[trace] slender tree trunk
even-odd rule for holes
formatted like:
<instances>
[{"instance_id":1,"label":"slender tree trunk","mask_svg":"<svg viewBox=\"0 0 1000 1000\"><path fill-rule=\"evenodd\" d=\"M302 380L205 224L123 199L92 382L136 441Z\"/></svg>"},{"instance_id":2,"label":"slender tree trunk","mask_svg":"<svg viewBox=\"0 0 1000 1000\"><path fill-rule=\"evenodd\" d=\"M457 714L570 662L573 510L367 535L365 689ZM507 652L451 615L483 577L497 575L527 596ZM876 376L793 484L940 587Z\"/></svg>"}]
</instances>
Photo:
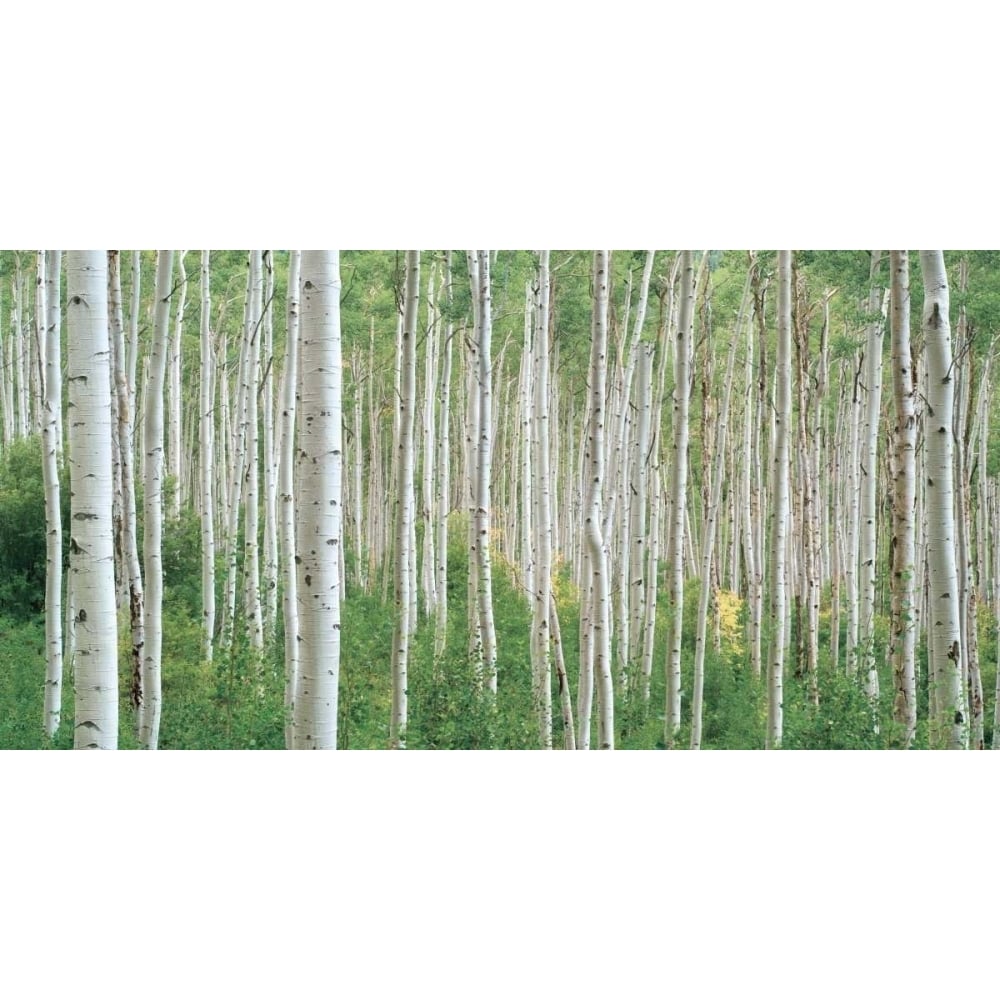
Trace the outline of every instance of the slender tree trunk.
<instances>
[{"instance_id":1,"label":"slender tree trunk","mask_svg":"<svg viewBox=\"0 0 1000 1000\"><path fill-rule=\"evenodd\" d=\"M302 314L300 331L301 403L295 482L299 513L296 550L299 645L298 675L294 699L294 747L301 749L336 749L340 655L341 600L340 575L337 547L341 545L342 509L342 385L339 251L301 251Z\"/></svg>"},{"instance_id":2,"label":"slender tree trunk","mask_svg":"<svg viewBox=\"0 0 1000 1000\"><path fill-rule=\"evenodd\" d=\"M68 251L66 263L67 278L68 378L72 416L71 507L71 569L76 597L77 652L74 745L76 749L117 749L118 738L117 624L115 601L113 536L111 518L112 467L111 444L110 349L108 328L107 271L106 251Z\"/></svg>"},{"instance_id":3,"label":"slender tree trunk","mask_svg":"<svg viewBox=\"0 0 1000 1000\"><path fill-rule=\"evenodd\" d=\"M911 746L915 735L917 719L915 668L916 623L914 619L915 563L915 535L914 512L916 489L915 470L916 426L913 379L909 330L910 322L909 271L908 251L890 251L891 291L891 346L893 387L896 415L894 442L893 528L891 546L891 579L892 591L890 637L890 659L892 664L895 692L893 710L894 721L904 729L904 745Z\"/></svg>"},{"instance_id":4,"label":"slender tree trunk","mask_svg":"<svg viewBox=\"0 0 1000 1000\"><path fill-rule=\"evenodd\" d=\"M923 321L927 360L927 499L926 508L928 569L930 582L929 631L933 638L930 660L931 677L937 704L935 738L949 749L961 749L967 744L967 724L962 710L964 702L961 685L963 652L960 645L959 601L955 543L954 448L952 435L954 393L948 283L942 251L921 251L920 256L925 295Z\"/></svg>"},{"instance_id":5,"label":"slender tree trunk","mask_svg":"<svg viewBox=\"0 0 1000 1000\"><path fill-rule=\"evenodd\" d=\"M120 456L121 485L122 541L121 547L125 564L124 569L127 580L131 643L131 700L133 709L138 709L141 699L145 633L144 593L141 564L139 558L134 459L133 424L131 409L134 396L128 383L120 275L120 251L108 251L111 329L114 363L114 382L117 401L118 433L117 437Z\"/></svg>"},{"instance_id":6,"label":"slender tree trunk","mask_svg":"<svg viewBox=\"0 0 1000 1000\"><path fill-rule=\"evenodd\" d=\"M174 332L170 340L168 378L169 412L167 453L169 457L168 471L172 481L172 487L168 497L170 516L173 520L179 517L182 503L184 498L182 484L183 469L181 439L182 389L181 375L183 315L186 304L187 276L184 261L187 250L177 252L177 266L179 274L178 288L179 300L175 316Z\"/></svg>"},{"instance_id":7,"label":"slender tree trunk","mask_svg":"<svg viewBox=\"0 0 1000 1000\"><path fill-rule=\"evenodd\" d=\"M682 251L680 309L677 333L674 372L673 455L671 474L671 525L667 555L668 589L667 593L668 613L665 730L665 744L672 748L681 724L681 657L683 622L686 507L688 460L691 337L693 330L694 284L692 251Z\"/></svg>"},{"instance_id":8,"label":"slender tree trunk","mask_svg":"<svg viewBox=\"0 0 1000 1000\"><path fill-rule=\"evenodd\" d=\"M287 749L294 749L294 694L298 678L299 636L296 558L295 452L297 397L299 379L298 346L300 336L299 311L301 251L290 251L288 279L286 357L281 409L281 456L279 470L279 486L281 506L281 556L285 665L285 744Z\"/></svg>"},{"instance_id":9,"label":"slender tree trunk","mask_svg":"<svg viewBox=\"0 0 1000 1000\"><path fill-rule=\"evenodd\" d=\"M143 446L145 455L144 500L144 522L145 640L138 726L140 744L147 749L157 749L161 707L161 672L163 573L161 544L164 507L163 487L164 469L164 387L168 348L172 266L172 251L162 250L157 252L157 261L151 357L148 381L145 388Z\"/></svg>"},{"instance_id":10,"label":"slender tree trunk","mask_svg":"<svg viewBox=\"0 0 1000 1000\"><path fill-rule=\"evenodd\" d=\"M876 281L881 252L875 250L872 254L871 273L872 290L869 297L866 357L866 382L867 402L864 427L864 445L859 467L861 480L860 517L861 532L860 545L860 626L859 633L860 659L865 678L866 693L874 706L879 695L874 643L876 572L877 555L876 546L876 489L878 474L877 446L879 434L882 385L882 350L885 319L881 313L883 295Z\"/></svg>"},{"instance_id":11,"label":"slender tree trunk","mask_svg":"<svg viewBox=\"0 0 1000 1000\"><path fill-rule=\"evenodd\" d=\"M475 517L477 572L477 603L481 636L484 679L486 689L495 695L497 688L497 650L493 603L491 542L491 460L493 439L492 388L492 320L490 268L488 251L479 250L478 256L479 327L477 388L478 392L478 456L477 463Z\"/></svg>"},{"instance_id":12,"label":"slender tree trunk","mask_svg":"<svg viewBox=\"0 0 1000 1000\"><path fill-rule=\"evenodd\" d=\"M200 350L201 358L199 440L200 445L202 573L202 598L203 654L206 661L211 662L213 658L216 609L215 604L215 550L213 485L214 465L214 430L215 426L213 353L210 323L211 294L210 279L210 250L203 250L201 258Z\"/></svg>"},{"instance_id":13,"label":"slender tree trunk","mask_svg":"<svg viewBox=\"0 0 1000 1000\"><path fill-rule=\"evenodd\" d=\"M62 608L63 558L61 512L61 491L59 478L61 409L61 341L59 324L58 283L60 251L38 251L45 254L46 276L45 291L46 360L43 384L43 418L42 436L46 531L46 600L45 604L46 668L43 720L44 730L49 739L54 738L59 728L61 716L63 663Z\"/></svg>"},{"instance_id":14,"label":"slender tree trunk","mask_svg":"<svg viewBox=\"0 0 1000 1000\"><path fill-rule=\"evenodd\" d=\"M416 349L420 270L420 251L406 251L405 307L401 331L399 405L399 428L396 481L398 492L395 538L395 562L394 585L395 615L392 655L392 703L390 721L390 746L399 750L405 747L408 712L408 669L411 627L409 620L411 609L409 590L411 584L409 568L410 527L414 512L414 415L416 396Z\"/></svg>"},{"instance_id":15,"label":"slender tree trunk","mask_svg":"<svg viewBox=\"0 0 1000 1000\"><path fill-rule=\"evenodd\" d=\"M789 529L789 436L791 417L791 251L778 251L778 333L776 363L776 388L774 412L776 425L773 463L772 502L770 606L771 628L768 661L768 713L766 746L771 750L781 745L783 726L783 680L787 599L786 540Z\"/></svg>"},{"instance_id":16,"label":"slender tree trunk","mask_svg":"<svg viewBox=\"0 0 1000 1000\"><path fill-rule=\"evenodd\" d=\"M258 397L260 382L260 344L263 289L263 278L260 250L250 250L248 295L250 299L249 317L246 328L247 346L247 385L245 397L247 442L246 447L244 565L244 608L251 647L258 656L262 653L264 644L261 597L259 526L259 440Z\"/></svg>"}]
</instances>

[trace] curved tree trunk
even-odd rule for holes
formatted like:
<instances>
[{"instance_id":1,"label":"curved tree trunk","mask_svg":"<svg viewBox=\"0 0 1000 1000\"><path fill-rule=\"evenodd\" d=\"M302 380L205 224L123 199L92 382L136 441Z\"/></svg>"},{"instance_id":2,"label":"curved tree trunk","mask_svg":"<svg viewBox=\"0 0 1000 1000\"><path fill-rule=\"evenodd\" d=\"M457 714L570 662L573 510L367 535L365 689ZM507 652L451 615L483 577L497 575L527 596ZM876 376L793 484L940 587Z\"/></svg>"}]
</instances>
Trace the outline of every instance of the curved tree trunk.
<instances>
[{"instance_id":1,"label":"curved tree trunk","mask_svg":"<svg viewBox=\"0 0 1000 1000\"><path fill-rule=\"evenodd\" d=\"M161 704L161 671L163 575L161 551L162 526L164 510L164 387L168 348L172 266L172 250L159 250L157 260L152 345L148 379L145 389L143 444L145 459L144 492L144 537L145 621L146 629L139 713L139 742L146 749L157 749Z\"/></svg>"}]
</instances>

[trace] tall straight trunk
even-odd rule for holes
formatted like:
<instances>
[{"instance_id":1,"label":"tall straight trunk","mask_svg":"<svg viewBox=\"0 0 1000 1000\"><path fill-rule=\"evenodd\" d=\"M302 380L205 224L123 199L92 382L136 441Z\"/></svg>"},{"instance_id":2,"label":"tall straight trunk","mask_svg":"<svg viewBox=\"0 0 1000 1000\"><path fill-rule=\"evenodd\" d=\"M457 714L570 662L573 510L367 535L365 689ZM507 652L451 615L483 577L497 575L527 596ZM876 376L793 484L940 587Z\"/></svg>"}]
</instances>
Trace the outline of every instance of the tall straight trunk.
<instances>
[{"instance_id":1,"label":"tall straight trunk","mask_svg":"<svg viewBox=\"0 0 1000 1000\"><path fill-rule=\"evenodd\" d=\"M891 357L893 390L896 416L893 445L894 459L891 560L891 593L890 652L895 690L893 708L894 721L903 728L905 746L911 745L915 735L917 719L915 668L916 624L914 620L915 566L915 533L914 512L916 492L915 466L916 424L910 337L909 251L890 251L891 293Z\"/></svg>"},{"instance_id":2,"label":"tall straight trunk","mask_svg":"<svg viewBox=\"0 0 1000 1000\"><path fill-rule=\"evenodd\" d=\"M614 750L614 714L611 654L610 565L607 543L602 533L604 517L606 395L607 391L607 332L609 251L599 250L594 253L593 283L594 293L590 371L590 409L588 443L589 454L587 499L585 521L585 537L590 561L593 602L591 623L595 688L598 700L598 748Z\"/></svg>"},{"instance_id":3,"label":"tall straight trunk","mask_svg":"<svg viewBox=\"0 0 1000 1000\"><path fill-rule=\"evenodd\" d=\"M688 459L691 339L693 330L694 294L694 273L692 251L682 251L680 308L675 349L672 464L670 493L671 521L667 559L668 586L667 591L668 617L665 725L665 745L672 747L681 725L681 653L683 624L686 506Z\"/></svg>"},{"instance_id":4,"label":"tall straight trunk","mask_svg":"<svg viewBox=\"0 0 1000 1000\"><path fill-rule=\"evenodd\" d=\"M114 366L114 385L117 398L118 440L121 479L122 549L128 596L131 643L131 699L133 708L138 708L141 696L145 633L144 593L141 564L139 559L135 479L132 407L133 394L128 381L120 273L120 251L109 251L108 260L110 299L110 313Z\"/></svg>"},{"instance_id":5,"label":"tall straight trunk","mask_svg":"<svg viewBox=\"0 0 1000 1000\"><path fill-rule=\"evenodd\" d=\"M532 428L535 489L533 493L536 515L534 528L535 572L533 599L534 666L533 675L533 691L541 746L547 749L552 747L552 701L551 692L553 591L552 586L553 550L551 494L550 402L549 325L550 290L550 251L542 249L539 253L535 306L534 343L535 372ZM572 735L572 721L568 729Z\"/></svg>"},{"instance_id":6,"label":"tall straight trunk","mask_svg":"<svg viewBox=\"0 0 1000 1000\"><path fill-rule=\"evenodd\" d=\"M215 375L214 371L210 317L211 301L210 250L202 250L200 270L201 299L200 308L200 359L201 363L199 436L200 462L202 568L202 604L203 654L206 661L211 662L213 657L216 609L215 602L215 550L213 482L215 456L214 451L215 417L214 394Z\"/></svg>"},{"instance_id":7,"label":"tall straight trunk","mask_svg":"<svg viewBox=\"0 0 1000 1000\"><path fill-rule=\"evenodd\" d=\"M260 384L260 352L263 282L260 251L250 250L248 294L250 303L245 335L247 339L247 376L245 401L246 431L244 567L244 608L251 646L259 656L264 647L261 596L259 529L259 443L258 392Z\"/></svg>"},{"instance_id":8,"label":"tall straight trunk","mask_svg":"<svg viewBox=\"0 0 1000 1000\"><path fill-rule=\"evenodd\" d=\"M770 612L771 624L768 663L768 713L766 739L767 748L777 748L781 745L783 720L783 680L787 599L786 544L789 526L789 437L791 418L791 251L778 251L778 331L776 360L775 423L775 442L772 469L772 513L770 571Z\"/></svg>"},{"instance_id":9,"label":"tall straight trunk","mask_svg":"<svg viewBox=\"0 0 1000 1000\"><path fill-rule=\"evenodd\" d=\"M432 264L428 275L427 290L427 333L425 341L425 369L423 413L422 497L421 516L423 527L421 570L420 577L424 595L425 614L429 617L434 617L438 597L436 584L435 535L436 520L434 511L435 453L435 405L440 334L436 310L435 288L436 264Z\"/></svg>"},{"instance_id":10,"label":"tall straight trunk","mask_svg":"<svg viewBox=\"0 0 1000 1000\"><path fill-rule=\"evenodd\" d=\"M927 387L926 415L927 453L926 467L927 489L926 511L928 572L930 584L929 629L932 639L929 665L937 706L934 742L950 749L964 748L967 740L967 725L963 712L964 700L961 684L963 651L960 644L959 599L955 541L954 448L952 435L954 394L952 349L949 315L949 289L942 251L921 251L920 256L925 295L923 314L923 330L926 347Z\"/></svg>"},{"instance_id":11,"label":"tall straight trunk","mask_svg":"<svg viewBox=\"0 0 1000 1000\"><path fill-rule=\"evenodd\" d=\"M299 376L298 353L301 250L291 250L289 260L287 306L286 356L281 407L281 452L279 469L282 593L282 606L284 621L285 681L285 743L287 750L294 747L293 725L294 695L298 673L299 639L296 560L295 484L295 463L296 405Z\"/></svg>"},{"instance_id":12,"label":"tall straight trunk","mask_svg":"<svg viewBox=\"0 0 1000 1000\"><path fill-rule=\"evenodd\" d=\"M451 418L450 405L453 351L453 323L451 318L452 290L451 281L452 253L449 249L446 253L445 271L442 283L446 294L447 318L442 348L443 352L438 392L439 408L438 457L436 467L435 511L437 539L436 554L437 561L435 587L437 595L437 603L435 611L435 658L439 659L444 655L447 637L448 596L447 579L448 544L448 517L451 504L450 461L450 424Z\"/></svg>"},{"instance_id":13,"label":"tall straight trunk","mask_svg":"<svg viewBox=\"0 0 1000 1000\"><path fill-rule=\"evenodd\" d=\"M395 614L391 668L392 672L390 730L390 745L398 750L405 747L408 712L408 669L411 627L410 576L410 558L411 524L414 514L414 416L416 397L416 349L420 270L420 251L407 251L404 313L400 336L399 427L396 482L398 493L395 533L394 592Z\"/></svg>"},{"instance_id":14,"label":"tall straight trunk","mask_svg":"<svg viewBox=\"0 0 1000 1000\"><path fill-rule=\"evenodd\" d=\"M60 251L45 251L46 278L45 291L46 361L43 384L43 418L42 437L43 461L43 485L45 494L46 544L46 596L45 600L46 666L43 723L45 733L51 740L58 731L61 715L63 665L62 606L63 561L62 540L59 435L61 423L61 340L58 319L58 272ZM56 307L52 309L49 298L53 293L55 287ZM57 272L53 283L52 268Z\"/></svg>"},{"instance_id":15,"label":"tall straight trunk","mask_svg":"<svg viewBox=\"0 0 1000 1000\"><path fill-rule=\"evenodd\" d=\"M883 294L876 281L881 252L873 251L871 266L871 291L869 296L866 356L866 384L867 398L862 455L859 465L861 480L860 515L860 609L859 630L860 664L864 673L866 694L875 703L879 694L875 654L875 600L877 555L876 546L876 490L878 475L878 444L882 387L882 355L884 320L881 313Z\"/></svg>"},{"instance_id":16,"label":"tall straight trunk","mask_svg":"<svg viewBox=\"0 0 1000 1000\"><path fill-rule=\"evenodd\" d=\"M300 334L301 393L299 430L294 490L298 497L299 519L296 548L299 651L297 684L294 696L294 746L299 749L337 749L337 735L341 613L341 583L337 549L341 544L342 510L342 384L339 251L301 251L302 312Z\"/></svg>"},{"instance_id":17,"label":"tall straight trunk","mask_svg":"<svg viewBox=\"0 0 1000 1000\"><path fill-rule=\"evenodd\" d=\"M144 498L144 524L145 640L139 714L139 741L144 748L157 750L161 708L161 675L163 575L161 541L164 510L164 386L168 351L172 266L172 251L159 250L157 256L152 342L149 375L145 390L143 434L143 450L145 454Z\"/></svg>"},{"instance_id":18,"label":"tall straight trunk","mask_svg":"<svg viewBox=\"0 0 1000 1000\"><path fill-rule=\"evenodd\" d=\"M181 382L183 315L186 304L187 286L187 274L183 263L187 250L177 252L177 266L179 275L178 286L179 299L176 311L173 334L170 340L168 378L169 411L167 453L169 459L168 472L172 481L172 488L169 495L169 512L172 519L178 518L184 497L182 481L183 469L181 437L182 389Z\"/></svg>"},{"instance_id":19,"label":"tall straight trunk","mask_svg":"<svg viewBox=\"0 0 1000 1000\"><path fill-rule=\"evenodd\" d=\"M106 251L68 251L66 262L67 281L68 379L72 417L71 468L71 569L76 597L77 652L74 745L76 749L117 749L118 735L117 622L115 601L113 537L111 517L112 467L111 444L111 404Z\"/></svg>"},{"instance_id":20,"label":"tall straight trunk","mask_svg":"<svg viewBox=\"0 0 1000 1000\"><path fill-rule=\"evenodd\" d=\"M261 390L263 422L264 548L264 566L262 576L264 631L269 642L275 638L278 592L277 466L274 420L274 367L273 321L274 269L272 251L265 249L262 259L264 274L264 300L262 324L262 383Z\"/></svg>"},{"instance_id":21,"label":"tall straight trunk","mask_svg":"<svg viewBox=\"0 0 1000 1000\"><path fill-rule=\"evenodd\" d=\"M476 252L478 256L478 283L479 305L477 392L478 402L478 447L476 479L475 523L477 570L477 602L482 648L482 658L485 688L495 695L497 688L497 650L493 603L491 542L491 462L493 438L492 387L493 383L492 362L492 315L489 252L482 250Z\"/></svg>"}]
</instances>

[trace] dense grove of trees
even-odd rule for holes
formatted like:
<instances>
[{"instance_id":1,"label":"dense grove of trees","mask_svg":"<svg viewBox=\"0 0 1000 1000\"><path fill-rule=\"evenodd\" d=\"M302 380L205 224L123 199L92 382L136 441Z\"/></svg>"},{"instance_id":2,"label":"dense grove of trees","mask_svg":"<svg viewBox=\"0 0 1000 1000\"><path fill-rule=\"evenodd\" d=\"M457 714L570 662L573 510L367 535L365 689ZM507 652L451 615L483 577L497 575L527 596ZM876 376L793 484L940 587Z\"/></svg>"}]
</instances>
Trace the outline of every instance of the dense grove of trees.
<instances>
[{"instance_id":1,"label":"dense grove of trees","mask_svg":"<svg viewBox=\"0 0 1000 1000\"><path fill-rule=\"evenodd\" d=\"M0 691L0 746L483 747L889 747L984 748L1000 741L996 671L1000 609L1000 442L991 431L993 355L1000 316L1000 256L983 251L253 251L6 251L0 254Z\"/></svg>"}]
</instances>

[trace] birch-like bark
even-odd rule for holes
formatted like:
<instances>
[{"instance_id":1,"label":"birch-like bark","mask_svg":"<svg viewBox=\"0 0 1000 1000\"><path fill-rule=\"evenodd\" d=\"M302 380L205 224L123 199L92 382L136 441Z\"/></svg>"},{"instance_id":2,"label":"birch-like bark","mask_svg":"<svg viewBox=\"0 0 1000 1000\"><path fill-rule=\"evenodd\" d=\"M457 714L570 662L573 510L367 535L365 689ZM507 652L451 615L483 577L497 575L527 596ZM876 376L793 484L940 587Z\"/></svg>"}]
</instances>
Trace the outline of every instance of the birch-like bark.
<instances>
[{"instance_id":1,"label":"birch-like bark","mask_svg":"<svg viewBox=\"0 0 1000 1000\"><path fill-rule=\"evenodd\" d=\"M665 723L665 745L672 747L681 725L681 655L683 612L684 556L688 459L691 337L693 332L694 288L693 256L691 251L683 251L681 267L680 310L675 348L672 464L670 489L671 521L667 558L668 586L667 590L668 620Z\"/></svg>"},{"instance_id":2,"label":"birch-like bark","mask_svg":"<svg viewBox=\"0 0 1000 1000\"><path fill-rule=\"evenodd\" d=\"M263 278L260 250L250 250L248 294L250 301L245 335L247 339L247 385L244 404L246 416L246 446L244 552L244 608L251 647L258 655L263 651L264 641L261 598L259 527L259 443L258 392L260 384L260 351L263 287Z\"/></svg>"},{"instance_id":3,"label":"birch-like bark","mask_svg":"<svg viewBox=\"0 0 1000 1000\"><path fill-rule=\"evenodd\" d=\"M298 354L301 250L292 250L289 255L286 355L281 410L281 453L279 469L282 593L282 604L284 624L285 680L285 744L287 749L293 749L294 695L298 673L299 639L296 560L295 451L297 392L299 377Z\"/></svg>"},{"instance_id":4,"label":"birch-like bark","mask_svg":"<svg viewBox=\"0 0 1000 1000\"><path fill-rule=\"evenodd\" d=\"M183 467L181 437L182 392L181 377L183 316L186 305L187 287L187 274L183 263L187 250L177 252L177 267L179 275L177 290L179 297L169 351L168 384L169 411L167 453L169 459L168 470L173 485L169 494L169 512L172 519L178 519L184 497L182 483Z\"/></svg>"},{"instance_id":5,"label":"birch-like bark","mask_svg":"<svg viewBox=\"0 0 1000 1000\"><path fill-rule=\"evenodd\" d=\"M161 672L163 575L161 541L164 510L164 387L168 350L172 265L173 251L159 250L157 256L152 341L148 380L145 389L143 435L143 451L145 455L144 494L144 528L143 551L145 594L145 636L138 724L139 742L145 749L157 749L161 707Z\"/></svg>"},{"instance_id":6,"label":"birch-like bark","mask_svg":"<svg viewBox=\"0 0 1000 1000\"><path fill-rule=\"evenodd\" d=\"M46 268L43 301L47 309L40 310L41 303L36 301L36 307L45 318L46 334L46 360L43 384L43 424L42 428L43 484L45 496L46 544L46 577L45 622L46 666L43 718L44 731L49 738L54 738L59 728L61 716L63 664L62 607L63 557L62 542L59 434L61 423L61 351L57 301L54 312L49 303L55 285L55 296L58 301L58 272L53 280L50 270L59 268L60 251L40 251Z\"/></svg>"},{"instance_id":7,"label":"birch-like bark","mask_svg":"<svg viewBox=\"0 0 1000 1000\"><path fill-rule=\"evenodd\" d=\"M301 254L302 311L300 332L301 400L295 483L299 513L296 548L299 649L297 682L294 697L294 746L300 749L337 749L338 690L340 658L341 603L340 573L337 547L341 545L342 509L342 384L339 251L306 251Z\"/></svg>"},{"instance_id":8,"label":"birch-like bark","mask_svg":"<svg viewBox=\"0 0 1000 1000\"><path fill-rule=\"evenodd\" d=\"M967 744L967 724L962 710L964 702L961 685L963 652L960 645L959 601L955 543L954 448L952 435L954 394L952 349L949 315L949 289L942 251L921 251L920 256L924 288L923 327L926 350L927 382L926 425L927 443L926 471L927 487L926 511L929 588L929 632L932 637L929 666L937 704L937 715L934 742L950 749L961 749Z\"/></svg>"},{"instance_id":9,"label":"birch-like bark","mask_svg":"<svg viewBox=\"0 0 1000 1000\"><path fill-rule=\"evenodd\" d=\"M453 348L453 323L451 318L452 298L452 253L449 249L446 253L445 271L443 282L446 297L447 313L438 395L439 401L438 459L436 465L435 513L437 538L436 555L437 560L435 585L436 593L434 656L439 661L445 651L447 636L448 598L447 593L448 519L451 503L450 464L450 406Z\"/></svg>"},{"instance_id":10,"label":"birch-like bark","mask_svg":"<svg viewBox=\"0 0 1000 1000\"><path fill-rule=\"evenodd\" d=\"M110 349L108 328L107 269L106 251L68 251L66 261L67 283L68 373L71 435L71 572L74 578L76 630L75 711L74 744L75 749L117 749L118 738L117 621L115 601L113 536L111 516L112 468L111 441Z\"/></svg>"},{"instance_id":11,"label":"birch-like bark","mask_svg":"<svg viewBox=\"0 0 1000 1000\"><path fill-rule=\"evenodd\" d=\"M478 250L479 325L477 386L478 406L478 448L476 476L475 524L477 568L477 601L482 649L482 659L485 688L493 694L497 692L497 647L493 603L491 540L491 482L493 431L492 393L492 317L489 251Z\"/></svg>"},{"instance_id":12,"label":"birch-like bark","mask_svg":"<svg viewBox=\"0 0 1000 1000\"><path fill-rule=\"evenodd\" d=\"M547 749L552 747L552 710L551 683L554 597L552 588L553 548L551 488L549 327L550 287L550 251L542 249L539 253L537 283L535 297L534 348L535 372L532 427L535 488L533 492L536 515L534 530L535 568L533 600L533 622L535 662L533 673L533 690L541 746ZM560 703L570 707L569 734L574 737L567 680L565 696ZM564 691L563 679L560 675L560 694Z\"/></svg>"},{"instance_id":13,"label":"birch-like bark","mask_svg":"<svg viewBox=\"0 0 1000 1000\"><path fill-rule=\"evenodd\" d=\"M264 277L264 300L262 324L262 380L261 389L263 421L264 548L264 565L262 577L263 623L265 636L269 643L275 639L278 592L277 461L274 426L274 359L273 326L274 272L272 251L264 250L262 258Z\"/></svg>"},{"instance_id":14,"label":"birch-like bark","mask_svg":"<svg viewBox=\"0 0 1000 1000\"><path fill-rule=\"evenodd\" d=\"M882 353L884 326L884 297L876 282L881 251L873 251L871 266L872 289L869 296L866 356L866 380L867 402L864 426L864 444L859 465L861 487L860 506L860 608L859 633L860 665L865 675L865 690L870 700L876 704L879 695L874 643L876 564L877 560L876 541L876 490L878 475L878 444L882 387Z\"/></svg>"},{"instance_id":15,"label":"birch-like bark","mask_svg":"<svg viewBox=\"0 0 1000 1000\"><path fill-rule=\"evenodd\" d=\"M138 709L141 699L145 630L144 591L138 545L133 428L131 408L134 395L128 382L121 288L120 251L109 251L108 263L109 274L111 335L113 340L114 380L117 407L122 497L122 550L125 563L124 572L127 578L131 647L130 651L131 669L130 695L133 709Z\"/></svg>"},{"instance_id":16,"label":"birch-like bark","mask_svg":"<svg viewBox=\"0 0 1000 1000\"><path fill-rule=\"evenodd\" d=\"M610 569L607 545L601 531L604 520L605 444L607 364L607 328L609 251L599 250L594 253L593 283L594 293L590 374L590 395L588 485L584 531L592 576L593 600L591 626L593 653L593 674L598 703L598 749L614 749L614 714L611 654Z\"/></svg>"},{"instance_id":17,"label":"birch-like bark","mask_svg":"<svg viewBox=\"0 0 1000 1000\"><path fill-rule=\"evenodd\" d=\"M203 654L206 661L211 663L213 656L216 612L215 601L215 572L214 493L213 489L215 416L214 397L215 374L210 321L211 297L210 250L202 250L200 269L201 302L200 307L200 414L199 423L202 563L202 602Z\"/></svg>"},{"instance_id":18,"label":"birch-like bark","mask_svg":"<svg viewBox=\"0 0 1000 1000\"><path fill-rule=\"evenodd\" d=\"M395 532L394 591L395 614L391 668L392 672L390 730L390 747L397 749L405 748L408 715L408 672L411 626L409 619L411 610L409 589L411 585L409 553L414 506L414 416L416 397L416 356L417 320L420 280L420 251L407 251L404 316L400 334L399 426L396 481L398 492Z\"/></svg>"},{"instance_id":19,"label":"birch-like bark","mask_svg":"<svg viewBox=\"0 0 1000 1000\"><path fill-rule=\"evenodd\" d=\"M893 446L894 453L893 520L891 543L891 597L890 652L894 683L893 718L905 730L904 745L911 746L916 732L917 712L915 671L916 623L914 619L915 565L915 533L914 512L916 493L915 465L916 425L910 339L910 307L908 251L890 251L891 293L891 365L896 419Z\"/></svg>"},{"instance_id":20,"label":"birch-like bark","mask_svg":"<svg viewBox=\"0 0 1000 1000\"><path fill-rule=\"evenodd\" d=\"M773 749L780 747L783 728L783 680L787 600L786 543L789 527L789 438L791 412L791 251L778 251L778 332L776 362L775 421L775 441L772 471L772 516L770 568L770 606L771 628L768 661L768 709L766 748Z\"/></svg>"}]
</instances>

